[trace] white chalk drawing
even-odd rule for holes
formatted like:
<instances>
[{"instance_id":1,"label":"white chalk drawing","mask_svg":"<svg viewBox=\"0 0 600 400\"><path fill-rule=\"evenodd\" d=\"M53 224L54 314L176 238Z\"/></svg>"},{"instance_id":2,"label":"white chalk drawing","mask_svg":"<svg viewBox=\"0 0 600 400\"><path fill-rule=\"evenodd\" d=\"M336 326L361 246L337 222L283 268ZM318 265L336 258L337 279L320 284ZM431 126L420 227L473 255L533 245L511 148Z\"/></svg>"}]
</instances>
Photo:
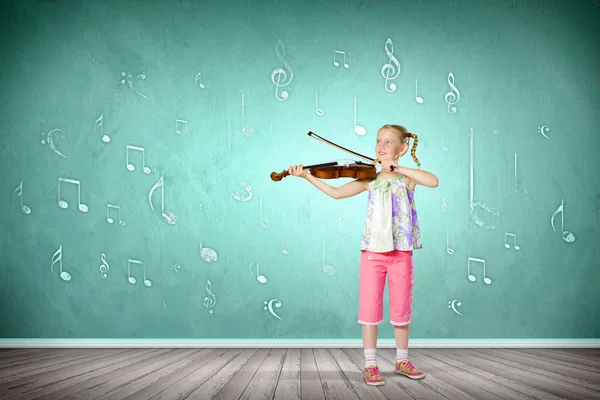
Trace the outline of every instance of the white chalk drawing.
<instances>
[{"instance_id":1,"label":"white chalk drawing","mask_svg":"<svg viewBox=\"0 0 600 400\"><path fill-rule=\"evenodd\" d=\"M135 170L135 166L131 163L129 161L129 151L131 150L140 152L142 155L142 168L144 172L144 173L149 174L151 173L151 169L145 165L145 149L142 147L127 145L126 148L126 166L129 171L133 171Z\"/></svg>"},{"instance_id":2,"label":"white chalk drawing","mask_svg":"<svg viewBox=\"0 0 600 400\"><path fill-rule=\"evenodd\" d=\"M147 97L140 92L139 91L134 85L134 79L145 80L146 76L145 77L145 72L142 72L134 77L133 73L131 73L121 72L121 84L122 84L128 87L133 91L141 96L146 99Z\"/></svg>"},{"instance_id":3,"label":"white chalk drawing","mask_svg":"<svg viewBox=\"0 0 600 400\"><path fill-rule=\"evenodd\" d=\"M401 70L401 66L397 59L393 54L393 43L391 39L387 37L384 47L385 52L389 59L389 63L384 64L381 69L381 73L385 80L384 87L386 91L390 92L394 92L397 88L396 83L390 83L388 87L388 81L396 79L399 75Z\"/></svg>"},{"instance_id":4,"label":"white chalk drawing","mask_svg":"<svg viewBox=\"0 0 600 400\"><path fill-rule=\"evenodd\" d=\"M280 87L284 87L288 85L292 82L293 78L293 72L290 65L285 58L285 47L283 41L279 38L277 42L275 48L277 57L281 63L280 67L276 68L272 71L271 77L272 83L276 85L275 92L275 96L277 100L282 101L286 100L289 96L289 94L285 89L279 93Z\"/></svg>"},{"instance_id":5,"label":"white chalk drawing","mask_svg":"<svg viewBox=\"0 0 600 400\"><path fill-rule=\"evenodd\" d=\"M450 248L449 245L449 238L447 232L446 234L446 250L449 255L453 255L454 253L454 249Z\"/></svg>"},{"instance_id":6,"label":"white chalk drawing","mask_svg":"<svg viewBox=\"0 0 600 400\"><path fill-rule=\"evenodd\" d=\"M201 72L198 72L195 77L195 84L199 86L199 88L203 89L207 86L201 82L200 81L201 76Z\"/></svg>"},{"instance_id":7,"label":"white chalk drawing","mask_svg":"<svg viewBox=\"0 0 600 400\"><path fill-rule=\"evenodd\" d=\"M64 158L68 158L66 156L57 149L54 143L54 135L56 132L60 132L60 137L64 140L66 136L64 132L60 129L52 129L46 133L42 131L41 135L43 138L41 141L42 144L48 144L49 146L55 153Z\"/></svg>"},{"instance_id":8,"label":"white chalk drawing","mask_svg":"<svg viewBox=\"0 0 600 400\"><path fill-rule=\"evenodd\" d=\"M415 101L420 104L422 104L424 103L424 99L418 95L418 79L416 79L415 82Z\"/></svg>"},{"instance_id":9,"label":"white chalk drawing","mask_svg":"<svg viewBox=\"0 0 600 400\"><path fill-rule=\"evenodd\" d=\"M240 195L237 191L235 194L230 190L229 189L230 194L234 197L234 199L241 201L249 201L252 197L253 193L252 188L248 183L242 180L240 182L240 186L247 192L247 196L244 196Z\"/></svg>"},{"instance_id":10,"label":"white chalk drawing","mask_svg":"<svg viewBox=\"0 0 600 400\"><path fill-rule=\"evenodd\" d=\"M255 135L255 129L251 127L245 125L245 97L243 93L242 96L242 107L241 111L242 123L242 133L247 136L250 137Z\"/></svg>"},{"instance_id":11,"label":"white chalk drawing","mask_svg":"<svg viewBox=\"0 0 600 400\"><path fill-rule=\"evenodd\" d=\"M165 210L165 197L164 178L164 174L161 175L157 182L153 186L150 191L148 197L151 208L153 211L155 210L152 201L152 195L156 189L161 188L161 210L162 216L164 221L171 225L176 224L177 218L172 211Z\"/></svg>"},{"instance_id":12,"label":"white chalk drawing","mask_svg":"<svg viewBox=\"0 0 600 400\"><path fill-rule=\"evenodd\" d=\"M189 137L191 134L188 129L188 124L187 120L180 119L176 119L175 131L177 135L181 135L183 133L187 133Z\"/></svg>"},{"instance_id":13,"label":"white chalk drawing","mask_svg":"<svg viewBox=\"0 0 600 400\"><path fill-rule=\"evenodd\" d=\"M366 130L363 126L359 125L358 126L356 121L357 119L356 113L357 115L356 106L356 97L354 97L354 131L357 135L362 136L366 135Z\"/></svg>"},{"instance_id":14,"label":"white chalk drawing","mask_svg":"<svg viewBox=\"0 0 600 400\"><path fill-rule=\"evenodd\" d=\"M109 269L109 265L107 262L105 253L102 253L101 256L102 265L99 267L102 279L103 278L107 278L107 272Z\"/></svg>"},{"instance_id":15,"label":"white chalk drawing","mask_svg":"<svg viewBox=\"0 0 600 400\"><path fill-rule=\"evenodd\" d=\"M528 192L527 188L523 185L519 178L518 171L518 160L517 153L514 153L514 189L516 193L521 192L525 194L529 193Z\"/></svg>"},{"instance_id":16,"label":"white chalk drawing","mask_svg":"<svg viewBox=\"0 0 600 400\"><path fill-rule=\"evenodd\" d=\"M131 275L131 265L134 264L134 266L142 266L143 274L143 282L146 287L150 287L152 286L152 282L148 279L147 280L146 272L146 268L145 263L139 260L132 259L128 259L128 279L129 283L134 284L136 284L137 280L136 278Z\"/></svg>"},{"instance_id":17,"label":"white chalk drawing","mask_svg":"<svg viewBox=\"0 0 600 400\"><path fill-rule=\"evenodd\" d=\"M561 213L561 226L562 234L561 236L564 241L568 243L573 243L575 240L575 235L571 232L564 229L564 199L561 199L561 203L558 207L553 213L550 220L553 231L557 232L554 223L554 219L557 214Z\"/></svg>"},{"instance_id":18,"label":"white chalk drawing","mask_svg":"<svg viewBox=\"0 0 600 400\"><path fill-rule=\"evenodd\" d=\"M346 61L346 55L345 51L339 51L335 50L333 56L333 65L339 68L340 64L336 59L336 58L338 54L343 56L343 61L342 61L344 68L348 69L350 66Z\"/></svg>"},{"instance_id":19,"label":"white chalk drawing","mask_svg":"<svg viewBox=\"0 0 600 400\"><path fill-rule=\"evenodd\" d=\"M207 282L205 288L207 292L208 296L204 298L204 302L205 310L207 314L212 315L214 310L213 309L216 303L216 296L213 294L212 289L212 285L209 279Z\"/></svg>"},{"instance_id":20,"label":"white chalk drawing","mask_svg":"<svg viewBox=\"0 0 600 400\"><path fill-rule=\"evenodd\" d=\"M484 202L479 202L481 201L474 202L474 160L473 149L473 128L470 128L470 203L469 201L470 208L470 212L472 220L479 226L485 229L492 230L496 228L493 224L488 224L476 213L476 208L479 208L488 213L496 217L501 214L491 206Z\"/></svg>"},{"instance_id":21,"label":"white chalk drawing","mask_svg":"<svg viewBox=\"0 0 600 400\"><path fill-rule=\"evenodd\" d=\"M59 207L63 209L67 209L69 205L66 201L62 199L61 192L62 183L73 184L77 186L77 195L78 207L80 211L85 213L88 212L88 206L82 203L81 202L81 184L79 180L69 179L71 178L66 178L58 177L58 203Z\"/></svg>"},{"instance_id":22,"label":"white chalk drawing","mask_svg":"<svg viewBox=\"0 0 600 400\"><path fill-rule=\"evenodd\" d=\"M256 278L259 283L263 284L267 283L267 279L264 275L260 274L260 269L259 263L256 263ZM249 266L250 274L254 276L253 268L252 268L255 263L255 261L252 261Z\"/></svg>"},{"instance_id":23,"label":"white chalk drawing","mask_svg":"<svg viewBox=\"0 0 600 400\"><path fill-rule=\"evenodd\" d=\"M454 300L447 303L449 304L448 308L450 308L456 313L460 315L462 315L461 313L457 311L456 307L460 307L462 304L460 300Z\"/></svg>"},{"instance_id":24,"label":"white chalk drawing","mask_svg":"<svg viewBox=\"0 0 600 400\"><path fill-rule=\"evenodd\" d=\"M218 259L218 255L214 249L207 247L203 247L202 242L199 243L200 249L200 254L202 259L207 262L216 262Z\"/></svg>"},{"instance_id":25,"label":"white chalk drawing","mask_svg":"<svg viewBox=\"0 0 600 400\"><path fill-rule=\"evenodd\" d=\"M543 125L538 127L538 133L540 133L544 138L549 139L550 139L545 133L549 131L550 130L549 126L545 125Z\"/></svg>"},{"instance_id":26,"label":"white chalk drawing","mask_svg":"<svg viewBox=\"0 0 600 400\"><path fill-rule=\"evenodd\" d=\"M125 223L121 218L121 207L119 206L113 205L111 204L107 204L107 210L106 208L107 218L107 223L112 224L116 221L110 215L110 210L117 210L119 224L123 226L125 225Z\"/></svg>"},{"instance_id":27,"label":"white chalk drawing","mask_svg":"<svg viewBox=\"0 0 600 400\"><path fill-rule=\"evenodd\" d=\"M333 266L325 263L325 243L323 240L322 249L322 267L324 272L328 275L334 275L336 272Z\"/></svg>"},{"instance_id":28,"label":"white chalk drawing","mask_svg":"<svg viewBox=\"0 0 600 400\"><path fill-rule=\"evenodd\" d=\"M504 245L506 249L510 249L511 247L511 245L507 242L507 238L511 237L513 241L513 248L518 251L519 249L520 251L520 247L517 243L517 235L513 233L509 233L505 232L504 234L504 238L505 242Z\"/></svg>"},{"instance_id":29,"label":"white chalk drawing","mask_svg":"<svg viewBox=\"0 0 600 400\"><path fill-rule=\"evenodd\" d=\"M281 251L283 255L287 255L288 254L288 250L284 248L284 239L282 235L281 242L282 243L281 246L282 246Z\"/></svg>"},{"instance_id":30,"label":"white chalk drawing","mask_svg":"<svg viewBox=\"0 0 600 400\"><path fill-rule=\"evenodd\" d=\"M23 204L23 183L22 180L13 193L13 202L14 204L14 200L18 197L20 200L20 208L22 213L25 214L31 214L31 208L28 206Z\"/></svg>"},{"instance_id":31,"label":"white chalk drawing","mask_svg":"<svg viewBox=\"0 0 600 400\"><path fill-rule=\"evenodd\" d=\"M62 245L60 245L58 249L53 255L51 259L51 271L52 275L54 273L53 268L56 263L60 264L59 265L59 277L65 281L70 281L72 278L71 274L65 270L63 270L63 258Z\"/></svg>"},{"instance_id":32,"label":"white chalk drawing","mask_svg":"<svg viewBox=\"0 0 600 400\"><path fill-rule=\"evenodd\" d=\"M105 143L109 143L111 139L108 135L104 134L104 124L103 115L101 114L99 118L95 121L94 130L94 132L99 131L99 134L102 135L102 136L101 140Z\"/></svg>"},{"instance_id":33,"label":"white chalk drawing","mask_svg":"<svg viewBox=\"0 0 600 400\"><path fill-rule=\"evenodd\" d=\"M283 319L277 315L274 311L273 308L273 304L275 304L275 307L279 308L282 304L280 300L276 299L272 299L269 301L264 301L265 307L264 305L264 310L268 310L272 315L281 320Z\"/></svg>"},{"instance_id":34,"label":"white chalk drawing","mask_svg":"<svg viewBox=\"0 0 600 400\"><path fill-rule=\"evenodd\" d=\"M263 210L262 201L262 195L260 195L259 200L259 214L260 222L261 226L265 228L269 228L271 225L270 221L264 218L263 219L263 215L262 208Z\"/></svg>"},{"instance_id":35,"label":"white chalk drawing","mask_svg":"<svg viewBox=\"0 0 600 400\"><path fill-rule=\"evenodd\" d=\"M486 261L483 259L468 257L468 277L469 281L474 282L478 279L476 277L475 275L471 273L471 262L478 263L482 265L483 273L483 279L484 283L488 285L492 283L491 279L490 278L486 276Z\"/></svg>"},{"instance_id":36,"label":"white chalk drawing","mask_svg":"<svg viewBox=\"0 0 600 400\"><path fill-rule=\"evenodd\" d=\"M315 109L317 115L321 116L325 113L324 112L321 108L318 107L318 92L316 92Z\"/></svg>"},{"instance_id":37,"label":"white chalk drawing","mask_svg":"<svg viewBox=\"0 0 600 400\"><path fill-rule=\"evenodd\" d=\"M445 100L448 106L448 112L451 114L455 114L457 110L453 105L459 101L460 97L460 92L454 84L454 76L451 71L448 76L448 83L452 89L445 94Z\"/></svg>"}]
</instances>

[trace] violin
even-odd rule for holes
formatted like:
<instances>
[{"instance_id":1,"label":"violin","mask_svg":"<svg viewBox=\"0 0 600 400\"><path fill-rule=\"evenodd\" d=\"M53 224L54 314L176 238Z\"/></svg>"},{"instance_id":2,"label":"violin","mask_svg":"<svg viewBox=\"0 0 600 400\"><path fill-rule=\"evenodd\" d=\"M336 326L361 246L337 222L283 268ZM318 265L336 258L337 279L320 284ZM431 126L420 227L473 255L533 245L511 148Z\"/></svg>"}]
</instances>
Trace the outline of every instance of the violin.
<instances>
[{"instance_id":1,"label":"violin","mask_svg":"<svg viewBox=\"0 0 600 400\"><path fill-rule=\"evenodd\" d=\"M348 162L342 163L335 161L327 163L317 164L302 167L308 170L311 175L317 178L324 179L331 179L346 178L370 180L375 179L377 175L375 164L380 161L355 152L338 145L323 138L311 131L307 132L309 136L322 141L335 147L362 158L372 163L364 163L360 161ZM273 172L269 176L274 181L280 181L289 174L288 169L279 173ZM391 169L393 172L393 165Z\"/></svg>"}]
</instances>

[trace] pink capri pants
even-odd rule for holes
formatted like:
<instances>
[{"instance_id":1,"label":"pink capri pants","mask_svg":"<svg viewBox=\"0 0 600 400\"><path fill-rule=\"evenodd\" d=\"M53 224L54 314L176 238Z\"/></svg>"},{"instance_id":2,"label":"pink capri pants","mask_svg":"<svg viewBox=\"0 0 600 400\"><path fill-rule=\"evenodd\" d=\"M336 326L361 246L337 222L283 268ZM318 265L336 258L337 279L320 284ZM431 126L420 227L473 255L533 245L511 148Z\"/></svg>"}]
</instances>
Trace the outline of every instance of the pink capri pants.
<instances>
[{"instance_id":1,"label":"pink capri pants","mask_svg":"<svg viewBox=\"0 0 600 400\"><path fill-rule=\"evenodd\" d=\"M411 318L414 279L413 270L413 252L397 250L382 253L378 253L362 250L360 261L359 305L358 322L364 325L379 325L383 320L383 297L386 275L388 279L388 287L390 307L390 324L398 326L410 324Z\"/></svg>"}]
</instances>

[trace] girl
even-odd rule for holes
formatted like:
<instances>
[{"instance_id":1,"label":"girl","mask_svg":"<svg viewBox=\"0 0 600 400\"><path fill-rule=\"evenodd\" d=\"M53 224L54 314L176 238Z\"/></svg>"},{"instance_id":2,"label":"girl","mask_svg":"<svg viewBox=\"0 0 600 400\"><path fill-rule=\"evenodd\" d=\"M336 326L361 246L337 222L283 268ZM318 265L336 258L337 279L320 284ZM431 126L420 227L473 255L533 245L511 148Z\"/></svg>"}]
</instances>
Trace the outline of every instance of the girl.
<instances>
[{"instance_id":1,"label":"girl","mask_svg":"<svg viewBox=\"0 0 600 400\"><path fill-rule=\"evenodd\" d=\"M417 135L408 132L402 125L385 125L378 131L375 149L377 162L381 163L382 168L373 181L355 180L338 187L334 187L312 176L300 165L290 166L288 172L292 175L306 179L318 189L335 199L348 198L368 190L369 195L366 219L361 246L358 323L362 324L362 336L365 358L364 377L368 385L381 385L385 383L379 372L376 359L377 326L383 321L383 296L385 281L387 274L390 306L390 322L394 327L394 334L396 341L396 363L394 372L412 379L422 379L427 374L415 368L408 358L408 347L409 325L411 319L413 280L413 250L422 248L416 208L414 201L414 191L417 184L434 188L438 186L438 177L421 169L419 161L415 154L418 143ZM398 161L408 150L410 137L414 139L411 154L419 169L406 168L398 165Z\"/></svg>"}]
</instances>

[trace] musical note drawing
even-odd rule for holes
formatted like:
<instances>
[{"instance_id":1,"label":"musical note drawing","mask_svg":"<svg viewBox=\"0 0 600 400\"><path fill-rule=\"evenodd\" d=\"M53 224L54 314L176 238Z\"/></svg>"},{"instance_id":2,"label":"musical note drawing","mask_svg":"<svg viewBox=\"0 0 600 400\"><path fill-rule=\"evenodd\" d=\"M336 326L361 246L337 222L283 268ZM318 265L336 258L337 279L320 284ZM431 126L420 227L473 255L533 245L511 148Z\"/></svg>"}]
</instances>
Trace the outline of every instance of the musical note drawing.
<instances>
[{"instance_id":1,"label":"musical note drawing","mask_svg":"<svg viewBox=\"0 0 600 400\"><path fill-rule=\"evenodd\" d=\"M543 126L538 127L538 133L539 133L544 137L547 139L551 139L544 133L547 132L550 130L549 126L545 125L541 125Z\"/></svg>"},{"instance_id":2,"label":"musical note drawing","mask_svg":"<svg viewBox=\"0 0 600 400\"><path fill-rule=\"evenodd\" d=\"M339 67L340 65L340 64L336 59L337 54L343 55L343 64L346 69L351 67L350 66L347 62L346 64L346 53L343 51L334 51L334 53L333 62L334 66Z\"/></svg>"},{"instance_id":3,"label":"musical note drawing","mask_svg":"<svg viewBox=\"0 0 600 400\"><path fill-rule=\"evenodd\" d=\"M442 198L441 201L442 205L441 203L441 208L444 213L447 211L447 204L445 198Z\"/></svg>"},{"instance_id":4,"label":"musical note drawing","mask_svg":"<svg viewBox=\"0 0 600 400\"><path fill-rule=\"evenodd\" d=\"M185 133L188 133L188 136L192 136L191 135L188 130L188 124L186 120L176 119L176 127L175 125L176 130L176 134L179 135L185 130Z\"/></svg>"},{"instance_id":5,"label":"musical note drawing","mask_svg":"<svg viewBox=\"0 0 600 400\"><path fill-rule=\"evenodd\" d=\"M279 38L276 44L276 51L277 57L281 63L280 67L273 70L271 76L272 83L276 85L275 96L279 101L284 101L289 97L289 93L286 91L281 91L281 98L279 95L279 88L286 86L290 84L293 78L293 72L289 64L285 58L285 47L283 41ZM288 78L288 74L283 68L284 65L289 72L289 80ZM277 81L274 80L277 75Z\"/></svg>"},{"instance_id":6,"label":"musical note drawing","mask_svg":"<svg viewBox=\"0 0 600 400\"><path fill-rule=\"evenodd\" d=\"M240 186L245 189L248 195L246 196L241 196L237 191L235 194L230 190L229 189L230 194L232 194L235 199L241 201L249 201L252 197L253 193L252 191L252 187L246 182L242 180L240 182Z\"/></svg>"},{"instance_id":7,"label":"musical note drawing","mask_svg":"<svg viewBox=\"0 0 600 400\"><path fill-rule=\"evenodd\" d=\"M180 264L173 264L172 267L175 273L180 274L181 266Z\"/></svg>"},{"instance_id":8,"label":"musical note drawing","mask_svg":"<svg viewBox=\"0 0 600 400\"><path fill-rule=\"evenodd\" d=\"M196 84L202 89L206 88L205 87L205 86L202 82L198 83L200 79L201 75L201 72L199 72L195 77L195 84Z\"/></svg>"},{"instance_id":9,"label":"musical note drawing","mask_svg":"<svg viewBox=\"0 0 600 400\"><path fill-rule=\"evenodd\" d=\"M262 284L264 284L267 282L267 278L259 272L259 265L257 262L256 267L256 277L258 282ZM250 271L251 275L255 275L254 274L252 271L252 267L255 262L256 261L252 261L249 266Z\"/></svg>"},{"instance_id":10,"label":"musical note drawing","mask_svg":"<svg viewBox=\"0 0 600 400\"><path fill-rule=\"evenodd\" d=\"M260 223L264 228L268 228L271 226L270 221L264 218L263 219L262 208L262 195L260 195L259 200L260 218Z\"/></svg>"},{"instance_id":11,"label":"musical note drawing","mask_svg":"<svg viewBox=\"0 0 600 400\"><path fill-rule=\"evenodd\" d=\"M330 275L334 275L336 271L335 271L334 267L330 265L325 263L325 242L323 241L322 260L323 271L327 274Z\"/></svg>"},{"instance_id":12,"label":"musical note drawing","mask_svg":"<svg viewBox=\"0 0 600 400\"><path fill-rule=\"evenodd\" d=\"M149 201L152 211L154 211L154 207L152 201L152 196L155 190L160 187L161 189L161 209L163 220L169 224L172 225L176 224L177 218L172 211L165 211L164 200L165 196L164 179L164 174L161 175L157 182L154 184L149 193L149 198L148 196Z\"/></svg>"},{"instance_id":13,"label":"musical note drawing","mask_svg":"<svg viewBox=\"0 0 600 400\"><path fill-rule=\"evenodd\" d=\"M341 225L343 224L342 219L342 218L340 215L339 217L336 221L336 223L337 223ZM346 229L342 229L341 232L342 234L346 234L347 230Z\"/></svg>"},{"instance_id":14,"label":"musical note drawing","mask_svg":"<svg viewBox=\"0 0 600 400\"><path fill-rule=\"evenodd\" d=\"M451 255L455 254L453 249L449 247L449 240L447 232L446 235L446 245L447 249L446 249L448 254Z\"/></svg>"},{"instance_id":15,"label":"musical note drawing","mask_svg":"<svg viewBox=\"0 0 600 400\"><path fill-rule=\"evenodd\" d=\"M109 224L113 224L114 223L114 219L113 218L109 216L109 210L112 209L117 210L118 212L118 217L120 225L125 225L125 223L121 218L121 208L122 207L109 204L107 204L107 221Z\"/></svg>"},{"instance_id":16,"label":"musical note drawing","mask_svg":"<svg viewBox=\"0 0 600 400\"><path fill-rule=\"evenodd\" d=\"M281 239L282 246L282 250L281 250L283 255L287 255L288 254L288 250L284 248L284 244L283 235L282 237L282 241Z\"/></svg>"},{"instance_id":17,"label":"musical note drawing","mask_svg":"<svg viewBox=\"0 0 600 400\"><path fill-rule=\"evenodd\" d=\"M416 79L415 82L415 99L417 103L422 104L424 103L424 99L418 95L418 79Z\"/></svg>"},{"instance_id":18,"label":"musical note drawing","mask_svg":"<svg viewBox=\"0 0 600 400\"><path fill-rule=\"evenodd\" d=\"M250 137L250 136L254 136L255 132L254 128L246 126L245 125L245 98L243 93L242 96L242 114L241 112L242 120L242 133L247 136Z\"/></svg>"},{"instance_id":19,"label":"musical note drawing","mask_svg":"<svg viewBox=\"0 0 600 400\"><path fill-rule=\"evenodd\" d=\"M449 300L448 304L449 304L448 308L450 308L456 313L460 315L462 315L460 312L459 313L455 307L455 302L457 307L458 306L460 307L462 304L460 300L454 300L452 301L450 302Z\"/></svg>"},{"instance_id":20,"label":"musical note drawing","mask_svg":"<svg viewBox=\"0 0 600 400\"><path fill-rule=\"evenodd\" d=\"M385 80L384 87L386 91L390 92L394 92L397 87L395 83L391 83L388 89L388 81L392 80L398 77L401 71L401 67L397 59L393 54L393 43L391 39L387 37L385 44L384 49L388 57L390 62L383 65L381 69L381 73ZM390 78L390 71L392 75Z\"/></svg>"},{"instance_id":21,"label":"musical note drawing","mask_svg":"<svg viewBox=\"0 0 600 400\"><path fill-rule=\"evenodd\" d=\"M440 139L439 143L442 147L442 149L445 153L446 152L448 151L448 147L446 145L445 136L444 136Z\"/></svg>"},{"instance_id":22,"label":"musical note drawing","mask_svg":"<svg viewBox=\"0 0 600 400\"><path fill-rule=\"evenodd\" d=\"M354 97L354 132L358 135L362 136L366 135L366 130L363 126L357 125L356 120L356 97Z\"/></svg>"},{"instance_id":23,"label":"musical note drawing","mask_svg":"<svg viewBox=\"0 0 600 400\"><path fill-rule=\"evenodd\" d=\"M102 266L101 264L99 268L100 270L102 279L103 278L107 278L107 272L109 269L109 265L106 260L106 256L105 253L102 253L101 256Z\"/></svg>"},{"instance_id":24,"label":"musical note drawing","mask_svg":"<svg viewBox=\"0 0 600 400\"><path fill-rule=\"evenodd\" d=\"M212 285L209 279L207 282L205 288L207 292L208 296L204 298L204 302L205 310L207 314L212 315L214 310L213 309L216 303L216 297L213 293L211 289L212 289Z\"/></svg>"},{"instance_id":25,"label":"musical note drawing","mask_svg":"<svg viewBox=\"0 0 600 400\"><path fill-rule=\"evenodd\" d=\"M53 255L51 259L51 272L53 275L53 268L56 263L60 264L59 265L59 276L65 281L70 281L72 277L70 273L66 271L63 271L63 266L62 262L63 258L62 245L60 245L58 249Z\"/></svg>"},{"instance_id":26,"label":"musical note drawing","mask_svg":"<svg viewBox=\"0 0 600 400\"><path fill-rule=\"evenodd\" d=\"M133 171L135 170L135 166L129 162L129 151L132 150L141 152L142 156L142 165L144 173L148 174L152 173L150 168L145 166L145 149L141 147L129 145L127 145L126 148L126 166L129 171Z\"/></svg>"},{"instance_id":27,"label":"musical note drawing","mask_svg":"<svg viewBox=\"0 0 600 400\"><path fill-rule=\"evenodd\" d=\"M138 89L134 87L134 78L132 73L121 72L121 84L126 85L133 91L141 96L146 99L147 97L137 90ZM135 77L138 79L145 80L145 74L146 73L142 72Z\"/></svg>"},{"instance_id":28,"label":"musical note drawing","mask_svg":"<svg viewBox=\"0 0 600 400\"><path fill-rule=\"evenodd\" d=\"M64 132L60 129L52 129L46 133L44 132L41 133L41 136L44 137L41 141L42 144L48 144L53 151L64 158L68 158L66 156L57 149L54 143L54 133L60 130L61 134L62 135L60 135L63 140L66 136Z\"/></svg>"},{"instance_id":29,"label":"musical note drawing","mask_svg":"<svg viewBox=\"0 0 600 400\"><path fill-rule=\"evenodd\" d=\"M275 307L279 308L282 304L280 300L276 299L273 299L269 301L264 301L265 306L263 310L267 310L268 309L271 314L277 318L281 320L283 320L274 312L273 307L273 303L275 303Z\"/></svg>"},{"instance_id":30,"label":"musical note drawing","mask_svg":"<svg viewBox=\"0 0 600 400\"><path fill-rule=\"evenodd\" d=\"M512 237L513 239L513 241L514 249L518 251L519 249L520 251L520 247L521 246L517 245L517 235L513 233L507 233L505 232L504 236L505 242L504 246L508 249L511 247L510 244L507 243L507 237Z\"/></svg>"},{"instance_id":31,"label":"musical note drawing","mask_svg":"<svg viewBox=\"0 0 600 400\"><path fill-rule=\"evenodd\" d=\"M316 92L316 114L320 116L322 116L324 113L324 111L318 107L318 92Z\"/></svg>"},{"instance_id":32,"label":"musical note drawing","mask_svg":"<svg viewBox=\"0 0 600 400\"><path fill-rule=\"evenodd\" d=\"M199 243L200 249L200 254L202 259L207 262L216 262L218 259L218 255L214 249L207 247L203 247L202 242Z\"/></svg>"},{"instance_id":33,"label":"musical note drawing","mask_svg":"<svg viewBox=\"0 0 600 400\"><path fill-rule=\"evenodd\" d=\"M515 192L524 191L522 192L526 194L528 193L527 189L523 184L519 182L518 176L517 157L517 153L515 153L514 156L514 188Z\"/></svg>"},{"instance_id":34,"label":"musical note drawing","mask_svg":"<svg viewBox=\"0 0 600 400\"><path fill-rule=\"evenodd\" d=\"M77 196L78 202L78 207L80 211L86 213L88 209L87 205L81 203L81 194L80 181L72 179L59 177L58 180L58 204L60 208L64 209L68 209L68 203L62 199L61 194L61 185L63 182L73 184L77 186L77 190L78 194Z\"/></svg>"},{"instance_id":35,"label":"musical note drawing","mask_svg":"<svg viewBox=\"0 0 600 400\"><path fill-rule=\"evenodd\" d=\"M22 180L13 193L13 204L15 199L17 196L20 200L20 207L23 214L31 214L31 208L28 206L23 204L23 183Z\"/></svg>"},{"instance_id":36,"label":"musical note drawing","mask_svg":"<svg viewBox=\"0 0 600 400\"><path fill-rule=\"evenodd\" d=\"M491 206L484 202L479 202L481 201L474 202L474 187L473 180L474 182L473 153L473 128L470 128L470 204L470 212L472 220L479 226L485 229L491 230L496 228L494 225L488 224L480 218L476 212L476 207L483 209L486 212L494 216L498 216L501 214Z\"/></svg>"},{"instance_id":37,"label":"musical note drawing","mask_svg":"<svg viewBox=\"0 0 600 400\"><path fill-rule=\"evenodd\" d=\"M453 115L457 110L455 106L449 107L455 104L459 101L460 97L460 93L454 84L454 76L451 71L448 76L448 83L452 89L445 94L445 100L448 105L448 112Z\"/></svg>"},{"instance_id":38,"label":"musical note drawing","mask_svg":"<svg viewBox=\"0 0 600 400\"><path fill-rule=\"evenodd\" d=\"M102 141L105 143L109 143L111 139L108 135L104 134L103 123L103 115L101 114L99 118L95 121L94 131L95 133L98 129L99 130L101 135L102 135Z\"/></svg>"},{"instance_id":39,"label":"musical note drawing","mask_svg":"<svg viewBox=\"0 0 600 400\"><path fill-rule=\"evenodd\" d=\"M483 279L484 283L488 285L492 283L491 279L486 276L486 261L482 259L470 257L468 257L468 277L469 281L473 282L477 281L475 275L471 274L471 262L475 262L479 263L483 265Z\"/></svg>"},{"instance_id":40,"label":"musical note drawing","mask_svg":"<svg viewBox=\"0 0 600 400\"><path fill-rule=\"evenodd\" d=\"M554 221L555 216L559 213L561 214L561 220L562 238L565 242L569 243L573 243L575 241L575 237L573 233L564 229L564 199L561 199L561 205L556 209L552 215L551 220L551 224L554 231L556 232Z\"/></svg>"},{"instance_id":41,"label":"musical note drawing","mask_svg":"<svg viewBox=\"0 0 600 400\"><path fill-rule=\"evenodd\" d=\"M142 265L143 271L143 282L146 287L150 287L152 286L152 282L146 278L146 268L144 262L137 260L132 259L128 259L128 279L129 283L134 284L137 282L136 278L132 276L131 275L131 264L140 265Z\"/></svg>"}]
</instances>

